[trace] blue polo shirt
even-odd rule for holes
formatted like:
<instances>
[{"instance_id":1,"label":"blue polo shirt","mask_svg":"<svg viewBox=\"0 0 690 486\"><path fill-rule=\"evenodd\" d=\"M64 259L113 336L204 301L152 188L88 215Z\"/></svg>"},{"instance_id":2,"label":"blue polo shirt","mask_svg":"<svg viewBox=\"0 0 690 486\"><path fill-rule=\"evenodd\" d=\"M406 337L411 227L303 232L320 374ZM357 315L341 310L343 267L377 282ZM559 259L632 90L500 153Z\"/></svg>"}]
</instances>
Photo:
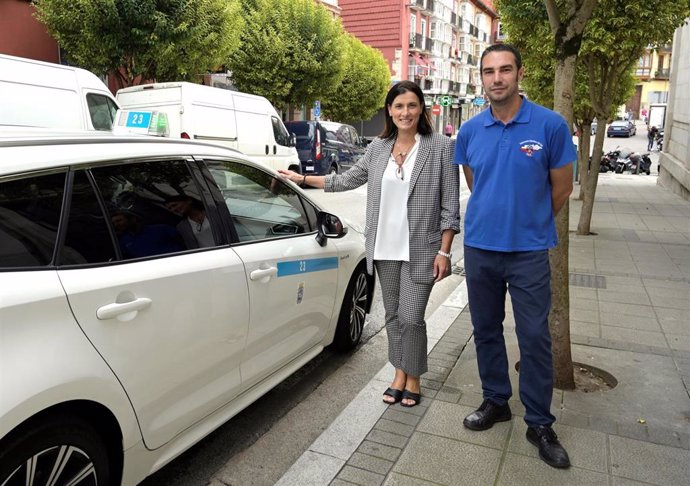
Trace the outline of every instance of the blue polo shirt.
<instances>
[{"instance_id":1,"label":"blue polo shirt","mask_svg":"<svg viewBox=\"0 0 690 486\"><path fill-rule=\"evenodd\" d=\"M542 250L557 246L557 236L551 200L551 187L548 170L562 167L575 161L577 157L571 134L566 122L559 114L522 98L520 109L513 120L506 124L494 118L490 109L485 110L461 126L456 142L454 164L468 165L473 172L473 186L465 217L464 245L482 249L505 252Z\"/></svg>"}]
</instances>

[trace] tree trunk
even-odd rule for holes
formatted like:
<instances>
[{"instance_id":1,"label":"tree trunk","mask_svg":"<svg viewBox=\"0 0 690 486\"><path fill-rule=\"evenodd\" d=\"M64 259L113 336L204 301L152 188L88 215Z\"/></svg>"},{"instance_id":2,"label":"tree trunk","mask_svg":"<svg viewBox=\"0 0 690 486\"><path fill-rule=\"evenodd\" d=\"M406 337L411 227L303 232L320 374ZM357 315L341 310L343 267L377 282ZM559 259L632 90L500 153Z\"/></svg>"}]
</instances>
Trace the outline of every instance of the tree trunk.
<instances>
[{"instance_id":1,"label":"tree trunk","mask_svg":"<svg viewBox=\"0 0 690 486\"><path fill-rule=\"evenodd\" d=\"M579 140L578 153L578 177L580 186L580 190L577 199L582 201L584 198L584 191L591 168L590 167L590 160L589 156L590 152L591 128L591 122L582 124Z\"/></svg>"},{"instance_id":2,"label":"tree trunk","mask_svg":"<svg viewBox=\"0 0 690 486\"><path fill-rule=\"evenodd\" d=\"M598 180L599 171L601 163L601 159L603 154L603 144L606 131L598 129L595 137L594 150L592 155L592 159L590 173L587 179L584 192L584 198L582 206L576 234L581 235L591 235L591 219L593 211L593 207Z\"/></svg>"},{"instance_id":3,"label":"tree trunk","mask_svg":"<svg viewBox=\"0 0 690 486\"><path fill-rule=\"evenodd\" d=\"M552 338L552 345L554 372L554 386L560 389L575 389L572 361L569 324L569 268L568 264L569 246L569 202L567 202L556 217L556 224L559 243L557 247L550 250L549 254L552 276L551 286L552 300L552 305L549 317L549 325ZM569 127L572 126L573 112L574 83L576 56L570 56L558 60L556 68L554 87L554 109L564 116Z\"/></svg>"}]
</instances>

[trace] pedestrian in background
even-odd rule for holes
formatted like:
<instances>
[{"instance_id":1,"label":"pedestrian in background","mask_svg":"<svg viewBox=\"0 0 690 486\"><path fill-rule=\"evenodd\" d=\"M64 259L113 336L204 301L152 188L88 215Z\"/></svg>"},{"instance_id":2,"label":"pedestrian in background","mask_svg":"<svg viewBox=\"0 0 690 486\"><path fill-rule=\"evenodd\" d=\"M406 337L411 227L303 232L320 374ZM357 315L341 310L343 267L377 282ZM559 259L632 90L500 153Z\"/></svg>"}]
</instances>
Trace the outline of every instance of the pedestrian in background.
<instances>
[{"instance_id":1,"label":"pedestrian in background","mask_svg":"<svg viewBox=\"0 0 690 486\"><path fill-rule=\"evenodd\" d=\"M421 400L420 376L427 371L427 339L424 315L433 284L445 278L450 272L451 245L455 234L459 231L459 170L453 164L453 142L446 137L434 133L421 89L413 82L403 81L390 88L385 101L385 126L381 135L368 145L365 155L350 169L342 174L322 176L304 175L285 170L277 171L284 177L303 186L312 186L335 192L350 190L367 184L366 246L367 268L370 275L375 267L380 282L385 312L389 360L396 370L390 387L384 393L384 402L409 407L419 404Z\"/></svg>"},{"instance_id":2,"label":"pedestrian in background","mask_svg":"<svg viewBox=\"0 0 690 486\"><path fill-rule=\"evenodd\" d=\"M450 121L447 121L449 122L445 125L444 132L447 137L452 137L453 131L454 133L454 128Z\"/></svg>"},{"instance_id":3,"label":"pedestrian in background","mask_svg":"<svg viewBox=\"0 0 690 486\"><path fill-rule=\"evenodd\" d=\"M550 411L553 389L552 355L548 316L551 304L550 273L548 250L558 244L554 218L572 192L573 164L576 157L569 127L561 116L519 95L519 84L524 74L519 51L506 43L489 46L481 55L480 70L484 89L491 107L462 125L456 143L455 162L461 165L471 192L465 220L464 252L467 290L484 401L480 407L464 419L464 427L477 431L489 429L497 422L510 420L512 416L508 401L512 394L503 328L506 290L510 292L520 353L519 392L524 407L528 441L538 447L540 458L553 467L570 467L569 457L552 428L555 418Z\"/></svg>"},{"instance_id":4,"label":"pedestrian in background","mask_svg":"<svg viewBox=\"0 0 690 486\"><path fill-rule=\"evenodd\" d=\"M657 137L658 132L658 128L656 126L652 126L648 128L647 138L648 136L648 143L647 150L650 151L652 150L654 143Z\"/></svg>"}]
</instances>

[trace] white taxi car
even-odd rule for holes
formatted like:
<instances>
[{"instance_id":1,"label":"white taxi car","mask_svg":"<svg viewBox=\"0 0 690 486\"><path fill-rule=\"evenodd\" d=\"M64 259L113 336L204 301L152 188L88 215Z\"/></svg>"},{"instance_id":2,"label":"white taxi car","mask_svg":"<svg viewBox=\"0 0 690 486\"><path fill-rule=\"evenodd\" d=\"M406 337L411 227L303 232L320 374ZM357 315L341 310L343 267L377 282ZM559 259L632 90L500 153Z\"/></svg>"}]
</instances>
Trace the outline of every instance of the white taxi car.
<instances>
[{"instance_id":1,"label":"white taxi car","mask_svg":"<svg viewBox=\"0 0 690 486\"><path fill-rule=\"evenodd\" d=\"M373 294L373 279L366 274L363 234L318 207L303 191L237 152L212 145L177 140L94 135L22 135L6 133L0 139L0 485L133 485L164 465L261 396L331 344L346 351L358 343Z\"/></svg>"}]
</instances>

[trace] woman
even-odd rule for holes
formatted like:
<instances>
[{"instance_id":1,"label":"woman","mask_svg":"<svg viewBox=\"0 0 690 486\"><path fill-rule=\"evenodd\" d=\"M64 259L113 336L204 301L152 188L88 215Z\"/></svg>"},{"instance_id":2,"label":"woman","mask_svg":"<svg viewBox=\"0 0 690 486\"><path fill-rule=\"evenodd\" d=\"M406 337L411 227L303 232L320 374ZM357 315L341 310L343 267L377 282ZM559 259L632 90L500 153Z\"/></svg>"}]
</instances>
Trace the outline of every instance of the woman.
<instances>
[{"instance_id":1,"label":"woman","mask_svg":"<svg viewBox=\"0 0 690 486\"><path fill-rule=\"evenodd\" d=\"M395 368L395 376L391 385L384 393L384 402L391 404L401 402L401 406L412 407L421 402L420 376L427 371L427 341L424 314L433 284L445 278L450 272L450 249L454 235L459 231L459 186L458 169L452 165L453 144L451 139L434 133L420 88L411 81L402 81L391 88L386 96L385 127L381 135L369 145L365 154L351 169L342 174L322 176L303 175L290 171L278 170L282 176L303 186L312 186L335 192L353 189L367 183L366 249L368 273L372 274L375 266L381 284L389 346L389 360Z\"/></svg>"}]
</instances>

